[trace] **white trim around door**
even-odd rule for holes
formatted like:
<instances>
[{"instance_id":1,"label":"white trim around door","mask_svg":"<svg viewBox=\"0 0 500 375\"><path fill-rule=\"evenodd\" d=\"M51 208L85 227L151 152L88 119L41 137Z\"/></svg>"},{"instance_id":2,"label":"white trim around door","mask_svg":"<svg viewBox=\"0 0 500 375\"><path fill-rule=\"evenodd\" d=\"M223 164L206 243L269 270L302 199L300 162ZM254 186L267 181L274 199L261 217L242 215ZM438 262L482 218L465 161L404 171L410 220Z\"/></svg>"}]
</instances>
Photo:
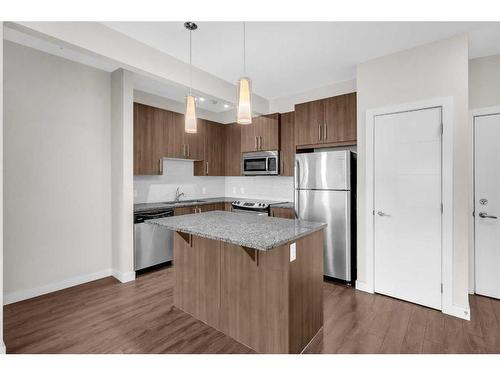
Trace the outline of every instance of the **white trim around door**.
<instances>
[{"instance_id":1,"label":"white trim around door","mask_svg":"<svg viewBox=\"0 0 500 375\"><path fill-rule=\"evenodd\" d=\"M472 178L472 185L471 194L469 198L469 211L473 216L475 208L474 204L475 198L475 155L476 151L475 140L475 130L476 126L475 121L476 117L500 114L500 106L491 106L475 109L469 111L469 120L471 132L471 146L472 154L471 156L473 161L471 174ZM475 294L475 228L474 220L471 220L469 227L469 294Z\"/></svg>"},{"instance_id":2,"label":"white trim around door","mask_svg":"<svg viewBox=\"0 0 500 375\"><path fill-rule=\"evenodd\" d=\"M365 140L366 144L365 199L365 237L366 245L365 250L367 275L365 282L356 284L357 288L371 293L375 293L374 276L374 218L372 214L374 207L374 130L375 116L400 112L411 111L436 107L441 107L442 111L443 132L442 143L442 201L443 205L442 228L442 312L465 319L469 319L469 311L453 305L452 297L453 293L453 162L453 97L444 97L408 103L388 107L366 110L366 132Z\"/></svg>"}]
</instances>

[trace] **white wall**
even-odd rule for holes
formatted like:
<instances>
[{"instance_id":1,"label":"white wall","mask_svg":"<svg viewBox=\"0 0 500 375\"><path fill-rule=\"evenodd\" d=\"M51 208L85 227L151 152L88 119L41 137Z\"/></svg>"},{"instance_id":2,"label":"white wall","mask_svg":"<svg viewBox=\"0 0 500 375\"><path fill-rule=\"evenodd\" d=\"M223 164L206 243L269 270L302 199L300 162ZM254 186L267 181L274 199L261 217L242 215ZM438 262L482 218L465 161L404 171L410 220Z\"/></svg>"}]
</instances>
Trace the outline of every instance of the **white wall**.
<instances>
[{"instance_id":1,"label":"white wall","mask_svg":"<svg viewBox=\"0 0 500 375\"><path fill-rule=\"evenodd\" d=\"M164 174L160 176L134 176L134 203L140 203L173 201L177 187L186 194L182 199L228 197L285 201L293 201L293 177L267 176L223 177L193 176L193 162L189 161L169 159L164 159Z\"/></svg>"},{"instance_id":2,"label":"white wall","mask_svg":"<svg viewBox=\"0 0 500 375\"><path fill-rule=\"evenodd\" d=\"M283 113L293 111L295 104L303 103L311 101L349 93L356 91L356 79L344 81L321 87L306 91L306 92L299 93L283 97L276 98L269 100L269 113Z\"/></svg>"},{"instance_id":3,"label":"white wall","mask_svg":"<svg viewBox=\"0 0 500 375\"><path fill-rule=\"evenodd\" d=\"M0 90L0 354L6 353L5 345L3 341L3 269L3 177L4 173L3 166L3 22L0 22L0 81L1 85Z\"/></svg>"},{"instance_id":4,"label":"white wall","mask_svg":"<svg viewBox=\"0 0 500 375\"><path fill-rule=\"evenodd\" d=\"M175 198L175 192L178 186L185 195L182 199L221 197L225 195L225 188L224 177L211 177L207 176L201 177L193 176L193 162L189 161L168 159L164 159L163 166L163 175L159 176L134 176L134 203L158 202L171 201Z\"/></svg>"},{"instance_id":5,"label":"white wall","mask_svg":"<svg viewBox=\"0 0 500 375\"><path fill-rule=\"evenodd\" d=\"M454 212L453 291L453 304L458 307L468 308L468 249L469 199L471 175L470 136L467 113L468 105L468 42L466 36L460 36L422 46L373 60L359 65L357 78L358 158L358 228L358 279L363 282L366 277L364 225L364 217L371 214L365 211L365 118L366 110L439 97L452 97L454 109L454 162L453 173Z\"/></svg>"},{"instance_id":6,"label":"white wall","mask_svg":"<svg viewBox=\"0 0 500 375\"><path fill-rule=\"evenodd\" d=\"M500 55L492 55L494 56L483 57L469 60L469 109L475 109L500 105Z\"/></svg>"},{"instance_id":7,"label":"white wall","mask_svg":"<svg viewBox=\"0 0 500 375\"><path fill-rule=\"evenodd\" d=\"M112 226L111 231L113 276L122 282L127 282L135 279L133 245L133 88L132 73L119 68L111 74L111 184L111 194Z\"/></svg>"},{"instance_id":8,"label":"white wall","mask_svg":"<svg viewBox=\"0 0 500 375\"><path fill-rule=\"evenodd\" d=\"M294 198L294 184L293 177L277 176L243 176L241 177L226 177L225 184L225 194L229 197L236 197L280 201L292 202Z\"/></svg>"},{"instance_id":9,"label":"white wall","mask_svg":"<svg viewBox=\"0 0 500 375\"><path fill-rule=\"evenodd\" d=\"M4 187L5 213L4 242L4 304L107 275L111 266L110 113L110 74L9 42L5 42L4 59L5 78L4 89L5 120L4 148L5 154Z\"/></svg>"}]
</instances>

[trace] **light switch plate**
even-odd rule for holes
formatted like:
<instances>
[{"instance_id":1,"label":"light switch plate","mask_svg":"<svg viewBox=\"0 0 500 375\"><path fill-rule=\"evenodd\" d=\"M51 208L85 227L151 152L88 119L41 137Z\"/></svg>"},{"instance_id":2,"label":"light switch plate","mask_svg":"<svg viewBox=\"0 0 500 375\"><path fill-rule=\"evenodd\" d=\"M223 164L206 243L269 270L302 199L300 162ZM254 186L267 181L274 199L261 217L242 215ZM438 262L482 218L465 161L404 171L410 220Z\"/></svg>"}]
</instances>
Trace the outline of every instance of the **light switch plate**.
<instances>
[{"instance_id":1,"label":"light switch plate","mask_svg":"<svg viewBox=\"0 0 500 375\"><path fill-rule=\"evenodd\" d=\"M296 243L292 243L291 245L290 243L290 262L294 261L296 258Z\"/></svg>"}]
</instances>

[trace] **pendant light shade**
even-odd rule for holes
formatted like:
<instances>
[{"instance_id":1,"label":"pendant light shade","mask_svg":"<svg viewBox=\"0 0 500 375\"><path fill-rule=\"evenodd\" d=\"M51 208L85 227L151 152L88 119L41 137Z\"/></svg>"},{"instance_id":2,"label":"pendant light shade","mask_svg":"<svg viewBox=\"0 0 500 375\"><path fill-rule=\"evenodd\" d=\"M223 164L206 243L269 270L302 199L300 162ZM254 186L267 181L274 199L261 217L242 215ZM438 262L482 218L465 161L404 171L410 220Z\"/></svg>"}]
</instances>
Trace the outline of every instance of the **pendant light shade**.
<instances>
[{"instance_id":1,"label":"pendant light shade","mask_svg":"<svg viewBox=\"0 0 500 375\"><path fill-rule=\"evenodd\" d=\"M197 25L193 22L185 22L184 27L189 30L189 52L190 74L190 83L189 94L186 98L185 119L185 132L193 134L197 133L196 103L195 96L192 95L192 41L191 32L197 29Z\"/></svg>"},{"instance_id":2,"label":"pendant light shade","mask_svg":"<svg viewBox=\"0 0 500 375\"><path fill-rule=\"evenodd\" d=\"M247 125L252 123L252 97L251 82L250 78L246 77L241 77L238 82L237 99L237 124ZM246 74L246 32L245 23L243 23L243 60L244 74Z\"/></svg>"},{"instance_id":3,"label":"pendant light shade","mask_svg":"<svg viewBox=\"0 0 500 375\"><path fill-rule=\"evenodd\" d=\"M238 84L237 103L237 124L252 124L251 96L251 79L244 77L239 80Z\"/></svg>"},{"instance_id":4,"label":"pendant light shade","mask_svg":"<svg viewBox=\"0 0 500 375\"><path fill-rule=\"evenodd\" d=\"M196 108L196 104L195 97L189 94L186 98L185 122L185 132L188 133L197 133L197 123Z\"/></svg>"}]
</instances>

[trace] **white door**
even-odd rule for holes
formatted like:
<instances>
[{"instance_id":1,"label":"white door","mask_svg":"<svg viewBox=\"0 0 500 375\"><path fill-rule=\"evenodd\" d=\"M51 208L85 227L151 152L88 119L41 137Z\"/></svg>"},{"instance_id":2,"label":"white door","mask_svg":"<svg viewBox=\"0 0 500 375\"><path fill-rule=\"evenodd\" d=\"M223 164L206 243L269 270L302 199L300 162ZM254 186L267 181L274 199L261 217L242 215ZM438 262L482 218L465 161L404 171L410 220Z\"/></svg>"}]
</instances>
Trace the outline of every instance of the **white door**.
<instances>
[{"instance_id":1,"label":"white door","mask_svg":"<svg viewBox=\"0 0 500 375\"><path fill-rule=\"evenodd\" d=\"M442 111L440 107L378 116L375 118L374 137L374 235L375 292L434 308L441 309L441 251L442 235L441 224L442 218L441 201L441 121Z\"/></svg>"},{"instance_id":2,"label":"white door","mask_svg":"<svg viewBox=\"0 0 500 375\"><path fill-rule=\"evenodd\" d=\"M500 298L500 219L500 171L500 114L475 117L475 240L475 289L477 294L493 297Z\"/></svg>"}]
</instances>

